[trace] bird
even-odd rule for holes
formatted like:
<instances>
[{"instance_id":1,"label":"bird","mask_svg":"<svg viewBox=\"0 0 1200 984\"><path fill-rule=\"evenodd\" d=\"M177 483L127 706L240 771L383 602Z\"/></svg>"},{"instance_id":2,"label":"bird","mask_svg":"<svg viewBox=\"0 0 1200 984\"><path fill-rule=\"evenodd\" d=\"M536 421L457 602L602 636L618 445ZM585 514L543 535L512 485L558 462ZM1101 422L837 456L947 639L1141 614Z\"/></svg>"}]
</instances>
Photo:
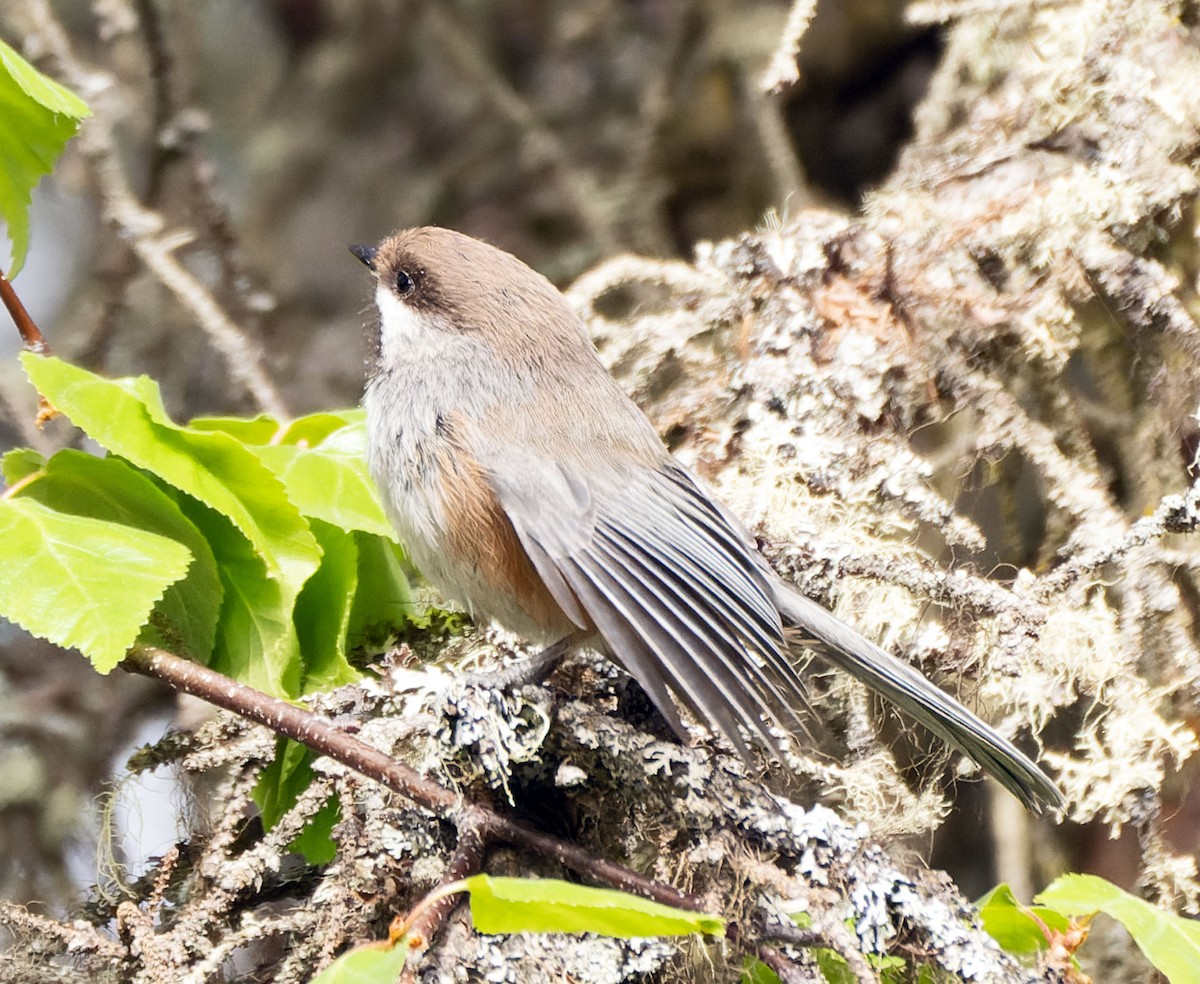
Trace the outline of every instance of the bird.
<instances>
[{"instance_id":1,"label":"bird","mask_svg":"<svg viewBox=\"0 0 1200 984\"><path fill-rule=\"evenodd\" d=\"M1034 813L1061 813L1066 802L1056 785L1028 756L911 666L885 651L788 583L770 567L746 529L665 446L650 421L607 371L571 304L550 281L508 252L454 230L427 225L398 231L374 246L348 247L373 274L376 309L364 396L368 466L398 537L417 569L444 596L536 645L597 648L633 676L677 736L687 739L678 704L747 757L754 742L779 755L776 731L796 734L805 687L792 656L802 646L851 675L978 764Z\"/></svg>"}]
</instances>

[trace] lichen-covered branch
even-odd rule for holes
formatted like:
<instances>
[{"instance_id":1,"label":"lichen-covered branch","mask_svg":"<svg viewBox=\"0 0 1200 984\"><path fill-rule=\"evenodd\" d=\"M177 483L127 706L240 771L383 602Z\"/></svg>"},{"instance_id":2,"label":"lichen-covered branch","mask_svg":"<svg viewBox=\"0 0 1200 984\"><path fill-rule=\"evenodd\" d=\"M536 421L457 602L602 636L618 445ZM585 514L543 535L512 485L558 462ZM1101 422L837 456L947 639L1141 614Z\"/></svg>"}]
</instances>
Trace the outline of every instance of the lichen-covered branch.
<instances>
[{"instance_id":1,"label":"lichen-covered branch","mask_svg":"<svg viewBox=\"0 0 1200 984\"><path fill-rule=\"evenodd\" d=\"M579 280L570 292L615 376L647 410L671 445L759 535L772 563L810 594L957 693L1049 765L1073 804L1063 835L1033 821L1026 832L993 810L991 851L1035 889L1108 833L1133 828L1128 849L1143 894L1188 912L1200 906L1195 856L1170 845L1196 841L1189 824L1200 706L1200 543L1196 540L1197 360L1200 59L1189 5L1148 0L1080 0L1041 4L974 1L923 4L912 16L947 21L944 52L895 171L854 215L805 208L737 238L698 246L690 263L620 256ZM969 980L1054 979L1059 968L1020 969L987 940L954 888L887 855L890 838L928 836L971 789L947 784L946 756L919 734L901 732L857 686L810 663L812 735L795 746L787 768L755 773L699 736L690 747L668 739L640 693L611 665L572 660L545 685L498 693L427 671L319 699L325 714L351 714L368 744L413 764L443 788L528 809L570 834L557 840L691 895L721 902L745 944L781 969L811 968L810 955L765 931L801 911L846 955L889 952ZM225 801L177 890L181 929L134 924L142 952L191 959L199 939L287 939L291 950L263 973L297 983L440 883L457 847L450 824L328 760L318 762L319 786L340 804L334 862L289 883L283 833L251 848L241 841L250 788L273 743L261 730L222 718L175 748L186 770L223 771ZM483 942L454 914L422 966L436 981L462 966L489 980L680 978L691 963L671 944L521 938ZM568 213L604 240L616 227L536 110L488 65L471 76L478 95L520 130L569 203ZM567 861L532 834L486 856L488 870L557 875ZM458 62L475 50L433 19L424 28ZM285 834L302 827L319 807L314 793L281 822ZM799 1L780 58L807 40ZM490 649L471 640L444 657L471 660ZM265 914L281 893L296 903L294 915ZM105 968L111 949L86 958Z\"/></svg>"}]
</instances>

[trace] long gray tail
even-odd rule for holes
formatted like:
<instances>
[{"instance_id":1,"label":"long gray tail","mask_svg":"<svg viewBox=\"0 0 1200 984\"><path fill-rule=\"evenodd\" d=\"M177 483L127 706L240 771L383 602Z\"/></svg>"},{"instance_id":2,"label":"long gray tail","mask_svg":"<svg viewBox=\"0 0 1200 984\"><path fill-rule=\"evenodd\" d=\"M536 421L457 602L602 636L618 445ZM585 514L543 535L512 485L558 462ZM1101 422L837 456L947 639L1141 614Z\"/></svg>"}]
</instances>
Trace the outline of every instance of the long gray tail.
<instances>
[{"instance_id":1,"label":"long gray tail","mask_svg":"<svg viewBox=\"0 0 1200 984\"><path fill-rule=\"evenodd\" d=\"M817 604L780 581L773 579L774 600L785 623L799 630L804 637L803 644L889 700L941 738L962 751L1036 813L1065 809L1064 797L1051 779L1030 759L971 712L920 674L850 628Z\"/></svg>"}]
</instances>

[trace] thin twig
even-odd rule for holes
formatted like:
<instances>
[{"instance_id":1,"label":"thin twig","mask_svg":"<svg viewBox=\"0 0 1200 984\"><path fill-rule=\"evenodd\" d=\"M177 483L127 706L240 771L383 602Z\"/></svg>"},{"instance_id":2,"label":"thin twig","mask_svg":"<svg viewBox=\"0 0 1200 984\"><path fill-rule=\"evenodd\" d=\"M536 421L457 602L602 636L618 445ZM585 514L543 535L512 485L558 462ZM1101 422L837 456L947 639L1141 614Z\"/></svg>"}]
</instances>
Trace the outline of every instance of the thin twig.
<instances>
[{"instance_id":1,"label":"thin twig","mask_svg":"<svg viewBox=\"0 0 1200 984\"><path fill-rule=\"evenodd\" d=\"M772 970L782 984L810 984L815 979L800 969L784 954L778 949L764 945L759 947L757 951L757 959Z\"/></svg>"},{"instance_id":2,"label":"thin twig","mask_svg":"<svg viewBox=\"0 0 1200 984\"><path fill-rule=\"evenodd\" d=\"M763 157L774 182L776 199L781 205L796 211L813 206L814 200L797 154L779 101L759 91L750 79L744 77L741 81L742 97L745 101L758 138Z\"/></svg>"},{"instance_id":3,"label":"thin twig","mask_svg":"<svg viewBox=\"0 0 1200 984\"><path fill-rule=\"evenodd\" d=\"M0 297L17 327L25 349L38 355L50 355L51 351L48 343L4 273L0 269ZM40 429L43 424L57 416L58 412L51 405L39 392L36 425ZM4 403L10 402L4 399Z\"/></svg>"},{"instance_id":4,"label":"thin twig","mask_svg":"<svg viewBox=\"0 0 1200 984\"><path fill-rule=\"evenodd\" d=\"M631 126L627 147L625 167L627 187L622 197L622 214L632 231L632 244L637 250L667 256L674 251L670 233L664 218L663 205L669 186L655 170L659 141L666 123L677 110L675 91L690 51L688 42L698 33L699 10L695 0L682 0L663 8L665 22L662 49L641 91L637 115Z\"/></svg>"},{"instance_id":5,"label":"thin twig","mask_svg":"<svg viewBox=\"0 0 1200 984\"><path fill-rule=\"evenodd\" d=\"M1048 596L1067 587L1092 574L1102 566L1121 559L1132 551L1169 534L1194 533L1200 526L1200 484L1194 484L1184 493L1164 496L1153 513L1132 523L1119 539L1115 533L1099 546L1080 551L1061 567L1042 577L1039 587L1043 596Z\"/></svg>"},{"instance_id":6,"label":"thin twig","mask_svg":"<svg viewBox=\"0 0 1200 984\"><path fill-rule=\"evenodd\" d=\"M168 119L174 110L170 96L169 69L171 62L155 0L130 0L124 4L111 4L97 11L100 38L115 49L115 42L129 34L136 33L142 38L150 89L152 146L143 183L145 204L151 207L158 207L166 165L173 152L163 145L162 135ZM118 235L98 248L97 255L105 258L102 266L97 268L98 305L99 313L86 339L73 354L73 358L87 366L100 366L113 339L131 281L141 269L141 265L127 243Z\"/></svg>"},{"instance_id":7,"label":"thin twig","mask_svg":"<svg viewBox=\"0 0 1200 984\"><path fill-rule=\"evenodd\" d=\"M830 923L822 927L803 928L789 923L773 923L761 928L761 938L775 940L806 948L818 947L833 950L845 960L850 970L864 984L878 984L879 979L844 927Z\"/></svg>"},{"instance_id":8,"label":"thin twig","mask_svg":"<svg viewBox=\"0 0 1200 984\"><path fill-rule=\"evenodd\" d=\"M800 80L800 71L798 61L801 44L816 11L816 0L793 0L783 34L767 68L758 84L763 93L778 94L788 89Z\"/></svg>"},{"instance_id":9,"label":"thin twig","mask_svg":"<svg viewBox=\"0 0 1200 984\"><path fill-rule=\"evenodd\" d=\"M458 843L439 884L439 889L463 879L480 870L490 835L490 823L485 813L474 807L466 810L458 826ZM401 979L401 984L409 984L416 979L416 970L420 963L418 955L427 950L462 897L458 893L438 898L427 906L407 927L409 937L412 941L411 952L416 959L410 958Z\"/></svg>"},{"instance_id":10,"label":"thin twig","mask_svg":"<svg viewBox=\"0 0 1200 984\"><path fill-rule=\"evenodd\" d=\"M166 163L174 152L174 148L165 145L162 139L169 121L176 111L175 101L172 95L171 74L173 60L166 38L162 16L154 0L132 0L131 7L136 17L142 38L151 88L153 117L151 131L154 140L152 157L149 164L146 186L147 203L156 203L161 193Z\"/></svg>"},{"instance_id":11,"label":"thin twig","mask_svg":"<svg viewBox=\"0 0 1200 984\"><path fill-rule=\"evenodd\" d=\"M554 132L540 121L536 113L495 67L475 40L459 26L441 3L424 4L423 12L425 23L434 40L456 69L495 110L514 127L532 163L548 168L600 252L606 254L616 252L622 243L609 213L601 204L604 200L590 174L575 161Z\"/></svg>"},{"instance_id":12,"label":"thin twig","mask_svg":"<svg viewBox=\"0 0 1200 984\"><path fill-rule=\"evenodd\" d=\"M17 327L25 349L38 354L50 354L49 345L1 269L0 271L0 298Z\"/></svg>"},{"instance_id":13,"label":"thin twig","mask_svg":"<svg viewBox=\"0 0 1200 984\"><path fill-rule=\"evenodd\" d=\"M136 199L121 166L112 127L102 104L94 106L95 115L81 127L79 147L92 165L106 215L155 277L186 307L226 362L232 377L242 384L261 409L282 420L290 416L278 391L265 370L261 350L237 326L213 296L212 292L174 257L172 250L182 242L179 234L166 231L163 215L145 207ZM73 53L65 32L46 0L24 0L44 48L51 55L66 83L76 90L86 92L97 88L96 72L86 69Z\"/></svg>"}]
</instances>

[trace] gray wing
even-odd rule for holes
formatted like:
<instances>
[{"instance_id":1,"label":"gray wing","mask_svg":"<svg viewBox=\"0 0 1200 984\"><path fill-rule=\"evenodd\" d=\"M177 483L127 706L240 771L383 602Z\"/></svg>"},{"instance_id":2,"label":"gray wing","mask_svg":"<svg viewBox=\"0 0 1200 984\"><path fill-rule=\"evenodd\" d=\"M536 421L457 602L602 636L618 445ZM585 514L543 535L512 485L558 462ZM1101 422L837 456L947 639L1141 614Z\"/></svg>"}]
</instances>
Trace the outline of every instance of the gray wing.
<instances>
[{"instance_id":1,"label":"gray wing","mask_svg":"<svg viewBox=\"0 0 1200 984\"><path fill-rule=\"evenodd\" d=\"M565 466L547 466L544 459L523 462L508 449L504 467L489 472L496 494L534 566L565 613L580 627L594 626L614 656L636 678L677 733L684 734L669 690L698 718L716 728L746 755L743 729L777 752L770 724L792 731L800 727L792 708L802 686L786 654L781 621L757 552L740 529L729 521L682 467L667 458L657 470L642 468L586 483Z\"/></svg>"}]
</instances>

